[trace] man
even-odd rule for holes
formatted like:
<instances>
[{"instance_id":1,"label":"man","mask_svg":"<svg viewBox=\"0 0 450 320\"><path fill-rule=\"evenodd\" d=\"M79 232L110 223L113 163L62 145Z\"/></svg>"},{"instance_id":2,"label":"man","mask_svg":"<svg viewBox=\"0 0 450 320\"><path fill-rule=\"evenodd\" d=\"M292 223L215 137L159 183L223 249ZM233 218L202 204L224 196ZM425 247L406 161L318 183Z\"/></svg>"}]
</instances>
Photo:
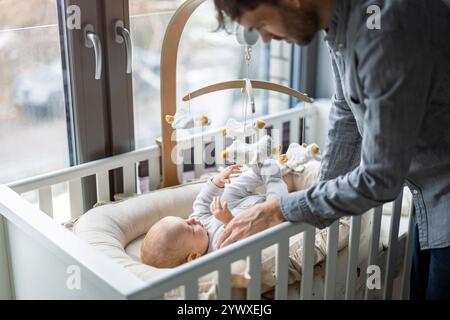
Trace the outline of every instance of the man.
<instances>
[{"instance_id":1,"label":"man","mask_svg":"<svg viewBox=\"0 0 450 320\"><path fill-rule=\"evenodd\" d=\"M279 201L266 202L243 213L229 224L218 245L222 247L284 221L305 222L323 228L343 216L361 214L369 209L395 199L405 184L412 190L415 209L416 228L411 287L411 298L450 299L450 41L448 34L450 27L450 10L442 0L260 0L215 0L220 24L225 25L225 15L238 22L244 27L257 30L265 42L276 39L307 46L319 30L324 30L335 76L336 90L330 115L330 127L326 152L323 157L320 182L307 190L290 194ZM380 29L367 22L371 17L367 9L374 4L380 9Z\"/></svg>"}]
</instances>

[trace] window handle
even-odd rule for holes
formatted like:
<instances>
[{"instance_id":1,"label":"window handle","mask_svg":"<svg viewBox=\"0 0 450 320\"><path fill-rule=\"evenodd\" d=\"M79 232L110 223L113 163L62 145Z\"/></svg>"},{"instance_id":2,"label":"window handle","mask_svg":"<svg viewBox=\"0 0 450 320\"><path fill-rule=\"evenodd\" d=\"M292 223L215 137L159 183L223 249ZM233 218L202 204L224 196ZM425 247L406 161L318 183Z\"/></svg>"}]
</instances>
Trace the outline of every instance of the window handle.
<instances>
[{"instance_id":1,"label":"window handle","mask_svg":"<svg viewBox=\"0 0 450 320\"><path fill-rule=\"evenodd\" d=\"M100 80L102 75L102 62L103 64L102 57L103 53L102 52L102 47L100 39L96 33L94 33L94 29L93 25L89 24L85 26L84 30L85 46L88 48L94 48L95 58L95 78L96 80Z\"/></svg>"},{"instance_id":2,"label":"window handle","mask_svg":"<svg viewBox=\"0 0 450 320\"><path fill-rule=\"evenodd\" d=\"M132 43L130 34L129 29L125 28L123 20L119 20L114 23L114 26L115 42L119 44L125 43L127 64L126 71L127 75L132 73Z\"/></svg>"}]
</instances>

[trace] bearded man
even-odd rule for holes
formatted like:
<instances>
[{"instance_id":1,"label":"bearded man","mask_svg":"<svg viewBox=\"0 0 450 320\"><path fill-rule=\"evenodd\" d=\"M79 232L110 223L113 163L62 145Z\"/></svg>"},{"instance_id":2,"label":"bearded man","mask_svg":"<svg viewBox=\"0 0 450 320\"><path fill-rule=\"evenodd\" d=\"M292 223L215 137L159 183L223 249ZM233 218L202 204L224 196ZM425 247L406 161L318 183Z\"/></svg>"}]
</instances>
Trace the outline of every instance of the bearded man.
<instances>
[{"instance_id":1,"label":"bearded man","mask_svg":"<svg viewBox=\"0 0 450 320\"><path fill-rule=\"evenodd\" d=\"M394 200L406 184L412 192L415 211L413 266L411 277L411 299L450 299L450 42L448 35L450 28L450 9L446 0L215 0L219 24L224 28L227 17L247 28L256 30L264 41L281 40L307 46L318 32L324 32L332 63L336 88L332 101L327 147L322 162L320 181L309 189L287 195L278 200L258 205L246 211L229 223L219 243L219 248L285 221L306 222L322 229L341 217L361 214L372 208ZM373 28L368 21L371 17L369 6L379 9L379 28Z\"/></svg>"}]
</instances>

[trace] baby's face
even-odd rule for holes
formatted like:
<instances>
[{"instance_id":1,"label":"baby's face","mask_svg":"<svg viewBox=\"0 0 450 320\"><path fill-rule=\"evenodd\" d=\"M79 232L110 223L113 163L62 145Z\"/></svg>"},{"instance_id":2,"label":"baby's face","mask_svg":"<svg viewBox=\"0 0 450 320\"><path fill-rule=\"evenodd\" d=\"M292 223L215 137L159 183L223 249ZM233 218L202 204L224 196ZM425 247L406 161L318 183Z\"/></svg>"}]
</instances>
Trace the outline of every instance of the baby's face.
<instances>
[{"instance_id":1,"label":"baby's face","mask_svg":"<svg viewBox=\"0 0 450 320\"><path fill-rule=\"evenodd\" d=\"M182 242L181 244L187 252L193 252L203 254L207 251L209 242L208 235L206 228L197 220L193 218L184 219L177 217L165 217L164 221L167 227L173 230L176 234L178 241Z\"/></svg>"}]
</instances>

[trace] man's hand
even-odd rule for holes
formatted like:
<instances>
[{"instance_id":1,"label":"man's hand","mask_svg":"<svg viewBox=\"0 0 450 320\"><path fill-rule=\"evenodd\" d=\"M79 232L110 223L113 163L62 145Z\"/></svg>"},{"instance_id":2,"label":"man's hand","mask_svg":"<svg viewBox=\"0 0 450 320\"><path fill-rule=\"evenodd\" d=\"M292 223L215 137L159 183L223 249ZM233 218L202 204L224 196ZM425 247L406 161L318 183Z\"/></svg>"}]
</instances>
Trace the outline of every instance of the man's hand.
<instances>
[{"instance_id":1,"label":"man's hand","mask_svg":"<svg viewBox=\"0 0 450 320\"><path fill-rule=\"evenodd\" d=\"M219 239L217 245L218 249L231 244L237 241L253 235L259 232L279 224L285 221L284 217L281 211L279 200L274 200L266 203L259 204L241 213L237 216L225 227L225 231Z\"/></svg>"},{"instance_id":2,"label":"man's hand","mask_svg":"<svg viewBox=\"0 0 450 320\"><path fill-rule=\"evenodd\" d=\"M222 206L220 202L220 197L214 197L212 203L211 201L210 209L215 218L222 222L225 226L233 219L233 216L231 212L228 207L228 205L225 201L222 208Z\"/></svg>"},{"instance_id":3,"label":"man's hand","mask_svg":"<svg viewBox=\"0 0 450 320\"><path fill-rule=\"evenodd\" d=\"M217 187L222 188L224 187L226 183L230 183L230 179L229 178L231 174L236 173L240 173L241 171L241 166L239 165L231 165L225 169L220 173L216 174L213 178L213 182Z\"/></svg>"}]
</instances>

